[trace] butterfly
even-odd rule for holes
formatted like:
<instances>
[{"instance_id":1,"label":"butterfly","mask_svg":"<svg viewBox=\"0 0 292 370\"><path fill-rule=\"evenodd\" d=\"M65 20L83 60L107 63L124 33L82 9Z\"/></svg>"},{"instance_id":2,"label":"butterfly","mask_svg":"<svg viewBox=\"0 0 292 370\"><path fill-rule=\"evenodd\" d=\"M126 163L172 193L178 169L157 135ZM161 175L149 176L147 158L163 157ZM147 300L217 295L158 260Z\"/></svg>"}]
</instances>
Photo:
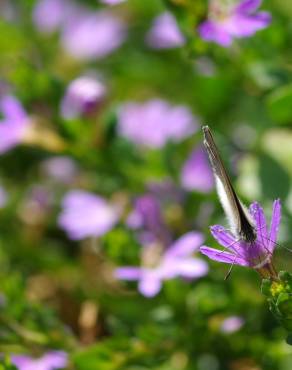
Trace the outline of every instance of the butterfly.
<instances>
[{"instance_id":1,"label":"butterfly","mask_svg":"<svg viewBox=\"0 0 292 370\"><path fill-rule=\"evenodd\" d=\"M236 194L221 158L209 127L207 125L202 127L204 138L204 143L211 165L215 179L218 196L223 208L229 222L232 233L241 240L251 244L256 240L257 236L254 223L247 209L240 200Z\"/></svg>"}]
</instances>

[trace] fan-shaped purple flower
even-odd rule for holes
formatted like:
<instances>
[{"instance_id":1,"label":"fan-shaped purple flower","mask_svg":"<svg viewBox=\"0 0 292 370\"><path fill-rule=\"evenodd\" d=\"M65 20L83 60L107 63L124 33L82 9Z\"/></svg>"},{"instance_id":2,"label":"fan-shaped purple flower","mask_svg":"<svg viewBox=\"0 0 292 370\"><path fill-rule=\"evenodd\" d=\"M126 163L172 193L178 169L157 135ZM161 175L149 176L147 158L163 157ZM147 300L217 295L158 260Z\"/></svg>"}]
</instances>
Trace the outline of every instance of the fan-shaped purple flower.
<instances>
[{"instance_id":1,"label":"fan-shaped purple flower","mask_svg":"<svg viewBox=\"0 0 292 370\"><path fill-rule=\"evenodd\" d=\"M59 217L58 222L59 226L66 231L70 239L79 240L89 237L99 237L110 231L117 222L119 217L119 210L112 206L102 197L80 190L71 190L64 198L62 204L62 211Z\"/></svg>"},{"instance_id":2,"label":"fan-shaped purple flower","mask_svg":"<svg viewBox=\"0 0 292 370\"><path fill-rule=\"evenodd\" d=\"M120 110L118 120L118 130L121 135L127 138L136 144L152 148L161 148L169 141L178 142L191 135L197 130L198 126L197 121L188 108L184 106L173 106L161 99L154 99L143 103L128 103L123 105Z\"/></svg>"},{"instance_id":3,"label":"fan-shaped purple flower","mask_svg":"<svg viewBox=\"0 0 292 370\"><path fill-rule=\"evenodd\" d=\"M12 355L11 360L14 365L17 366L18 370L54 370L66 368L68 360L68 357L66 353L62 351L50 351L45 354L39 358L33 358L27 355Z\"/></svg>"},{"instance_id":4,"label":"fan-shaped purple flower","mask_svg":"<svg viewBox=\"0 0 292 370\"><path fill-rule=\"evenodd\" d=\"M234 38L242 38L251 36L257 31L265 28L271 23L271 15L267 12L256 12L261 4L261 0L243 0L236 4L236 5L225 2L225 3L220 0L211 0L210 2L208 19L199 26L198 30L201 37L207 41L212 41L222 46L227 47L231 45Z\"/></svg>"},{"instance_id":5,"label":"fan-shaped purple flower","mask_svg":"<svg viewBox=\"0 0 292 370\"><path fill-rule=\"evenodd\" d=\"M133 267L129 266L117 268L115 272L116 277L121 280L138 281L138 288L141 294L147 297L153 297L160 291L163 281L179 277L193 279L201 277L207 274L208 270L208 265L200 259L192 256L192 255L199 247L203 240L202 234L195 232L189 232L181 237L170 245L164 253L158 254L159 245L152 245L144 247L142 251L142 263L141 267Z\"/></svg>"},{"instance_id":6,"label":"fan-shaped purple flower","mask_svg":"<svg viewBox=\"0 0 292 370\"><path fill-rule=\"evenodd\" d=\"M264 214L262 207L256 202L252 203L250 207L250 213L255 222L257 237L256 241L252 244L239 240L223 227L219 225L211 226L211 232L213 236L224 249L225 250L220 250L204 246L200 248L201 253L216 261L250 267L258 271L262 276L266 277L268 276L275 277L275 272L272 263L272 257L276 244L281 216L281 207L280 200L274 201L270 231L268 231Z\"/></svg>"},{"instance_id":7,"label":"fan-shaped purple flower","mask_svg":"<svg viewBox=\"0 0 292 370\"><path fill-rule=\"evenodd\" d=\"M66 52L76 59L81 60L93 60L102 58L111 53L122 44L126 36L126 28L124 23L116 17L106 11L94 12L88 12L77 8L75 12L65 24L63 30L61 40L63 46Z\"/></svg>"}]
</instances>

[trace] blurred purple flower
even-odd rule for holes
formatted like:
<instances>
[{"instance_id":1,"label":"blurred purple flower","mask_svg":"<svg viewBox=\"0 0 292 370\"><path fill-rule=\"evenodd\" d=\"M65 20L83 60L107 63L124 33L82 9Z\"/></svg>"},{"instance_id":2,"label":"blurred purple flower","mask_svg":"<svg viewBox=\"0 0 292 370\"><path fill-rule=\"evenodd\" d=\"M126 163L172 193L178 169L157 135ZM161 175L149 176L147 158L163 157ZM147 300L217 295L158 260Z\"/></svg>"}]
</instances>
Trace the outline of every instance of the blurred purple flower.
<instances>
[{"instance_id":1,"label":"blurred purple flower","mask_svg":"<svg viewBox=\"0 0 292 370\"><path fill-rule=\"evenodd\" d=\"M71 82L67 88L65 95L62 100L61 105L61 114L63 118L68 119L72 119L84 114L90 113L96 109L99 104L103 102L106 94L106 88L104 84L95 78L87 76L81 76Z\"/></svg>"},{"instance_id":2,"label":"blurred purple flower","mask_svg":"<svg viewBox=\"0 0 292 370\"><path fill-rule=\"evenodd\" d=\"M126 31L125 24L120 20L106 11L94 12L89 12L78 9L76 11L65 24L63 29L61 42L65 50L73 57L79 60L92 60L104 57L112 52L120 46L126 37Z\"/></svg>"},{"instance_id":3,"label":"blurred purple flower","mask_svg":"<svg viewBox=\"0 0 292 370\"><path fill-rule=\"evenodd\" d=\"M68 184L71 183L77 174L77 168L76 164L70 157L62 156L57 156L59 157L55 157L45 160L42 164L42 169L46 175L47 176L62 183Z\"/></svg>"},{"instance_id":4,"label":"blurred purple flower","mask_svg":"<svg viewBox=\"0 0 292 370\"><path fill-rule=\"evenodd\" d=\"M20 102L14 97L9 95L6 95L0 99L0 111L4 117L0 122L0 154L5 152L11 149L20 143L24 137L26 130L30 124L29 118L22 106Z\"/></svg>"},{"instance_id":5,"label":"blurred purple flower","mask_svg":"<svg viewBox=\"0 0 292 370\"><path fill-rule=\"evenodd\" d=\"M109 5L114 5L119 4L126 1L127 0L101 0L102 3Z\"/></svg>"},{"instance_id":6,"label":"blurred purple flower","mask_svg":"<svg viewBox=\"0 0 292 370\"><path fill-rule=\"evenodd\" d=\"M66 353L62 351L50 351L45 354L40 358L33 358L27 355L12 355L11 360L14 365L17 366L18 370L54 370L66 368L68 360L68 357Z\"/></svg>"},{"instance_id":7,"label":"blurred purple flower","mask_svg":"<svg viewBox=\"0 0 292 370\"><path fill-rule=\"evenodd\" d=\"M211 169L209 163L208 159L203 148L199 147L192 152L190 156L185 163L182 169L181 176L181 183L184 189L191 191L194 190L206 193L211 191L214 185L213 174Z\"/></svg>"},{"instance_id":8,"label":"blurred purple flower","mask_svg":"<svg viewBox=\"0 0 292 370\"><path fill-rule=\"evenodd\" d=\"M36 27L40 32L47 33L51 33L58 30L62 26L64 21L69 17L71 9L73 8L73 4L72 4L67 0L39 0L36 5L33 11L33 21Z\"/></svg>"},{"instance_id":9,"label":"blurred purple flower","mask_svg":"<svg viewBox=\"0 0 292 370\"><path fill-rule=\"evenodd\" d=\"M281 207L280 200L274 201L270 232L268 231L263 210L259 204L255 202L250 205L250 213L255 223L257 238L255 242L251 245L237 238L223 227L219 225L211 226L211 232L213 236L224 249L222 250L214 249L203 245L200 249L201 253L216 261L250 267L258 271L263 276L271 276L274 270L272 264L272 255L275 248L281 216Z\"/></svg>"},{"instance_id":10,"label":"blurred purple flower","mask_svg":"<svg viewBox=\"0 0 292 370\"><path fill-rule=\"evenodd\" d=\"M58 222L59 226L66 231L70 239L75 240L80 240L89 237L99 237L110 231L117 222L119 217L119 210L112 206L102 197L80 190L71 190L64 198L62 204L62 211L59 217Z\"/></svg>"},{"instance_id":11,"label":"blurred purple flower","mask_svg":"<svg viewBox=\"0 0 292 370\"><path fill-rule=\"evenodd\" d=\"M164 49L175 48L184 45L185 41L184 37L179 28L175 18L170 12L165 12L155 18L151 28L148 33L146 37L146 41L151 48L158 49Z\"/></svg>"},{"instance_id":12,"label":"blurred purple flower","mask_svg":"<svg viewBox=\"0 0 292 370\"><path fill-rule=\"evenodd\" d=\"M192 254L198 249L204 239L201 234L197 232L189 232L170 245L166 251L160 255L157 255L157 245L144 247L142 255L142 267L133 267L129 266L117 268L115 272L116 277L122 280L137 281L139 282L138 286L140 293L147 297L152 297L159 293L163 281L179 277L190 279L200 278L208 273L208 265L201 259L193 257Z\"/></svg>"},{"instance_id":13,"label":"blurred purple flower","mask_svg":"<svg viewBox=\"0 0 292 370\"><path fill-rule=\"evenodd\" d=\"M118 130L120 134L137 144L141 144L153 148L161 148L170 140L178 142L191 135L197 130L198 126L197 121L188 108L184 106L173 106L164 100L154 99L143 103L128 103L121 107L118 122Z\"/></svg>"},{"instance_id":14,"label":"blurred purple flower","mask_svg":"<svg viewBox=\"0 0 292 370\"><path fill-rule=\"evenodd\" d=\"M265 28L271 23L271 15L267 12L256 12L261 4L261 0L243 0L235 5L226 2L224 3L220 0L211 0L210 2L208 19L199 26L198 30L201 37L207 41L213 41L220 45L227 47L231 45L234 38L242 38L251 36L258 30Z\"/></svg>"},{"instance_id":15,"label":"blurred purple flower","mask_svg":"<svg viewBox=\"0 0 292 370\"><path fill-rule=\"evenodd\" d=\"M150 194L146 194L136 199L135 204L134 210L129 216L127 220L127 224L130 228L137 229L141 229L144 231L140 235L140 240L142 244L153 243L151 242L159 241L167 245L170 241L170 236L165 224L163 218L160 205L156 197Z\"/></svg>"},{"instance_id":16,"label":"blurred purple flower","mask_svg":"<svg viewBox=\"0 0 292 370\"><path fill-rule=\"evenodd\" d=\"M0 208L6 207L5 206L7 202L8 198L8 196L6 190L1 186L0 187Z\"/></svg>"},{"instance_id":17,"label":"blurred purple flower","mask_svg":"<svg viewBox=\"0 0 292 370\"><path fill-rule=\"evenodd\" d=\"M223 321L221 325L220 330L225 333L232 333L239 330L244 324L244 321L242 317L236 316L230 316Z\"/></svg>"}]
</instances>

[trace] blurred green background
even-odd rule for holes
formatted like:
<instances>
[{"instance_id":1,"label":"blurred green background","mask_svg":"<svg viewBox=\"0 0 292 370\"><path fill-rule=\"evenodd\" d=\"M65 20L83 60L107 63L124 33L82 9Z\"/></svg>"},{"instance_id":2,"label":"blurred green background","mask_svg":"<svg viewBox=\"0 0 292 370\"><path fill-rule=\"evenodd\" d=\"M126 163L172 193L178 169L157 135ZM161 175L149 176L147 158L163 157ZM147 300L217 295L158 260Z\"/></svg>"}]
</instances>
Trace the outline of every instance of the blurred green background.
<instances>
[{"instance_id":1,"label":"blurred green background","mask_svg":"<svg viewBox=\"0 0 292 370\"><path fill-rule=\"evenodd\" d=\"M130 0L111 8L94 0L78 2L91 12L100 11L110 12L127 24L127 35L122 45L105 57L82 60L72 57L62 47L60 29L50 33L40 32L32 18L37 1L25 0L14 2L2 0L0 4L0 50L1 94L8 92L16 97L41 128L34 143L23 143L0 155L0 182L7 194L7 201L0 211L0 352L6 355L21 353L38 356L52 349L65 351L69 355L68 369L87 370L277 370L289 370L292 366L292 349L285 342L285 333L270 313L265 299L260 293L260 277L252 270L235 267L229 279L223 280L229 266L209 261L209 274L198 280L172 279L163 283L163 288L155 298L147 298L138 293L136 284L117 281L113 276L115 266L139 264L140 246L133 231L128 228L125 220L133 206L133 200L147 191L149 182L171 181L179 190L181 168L193 149L202 142L201 130L179 143L168 142L163 148L154 149L134 144L117 134L118 109L126 102L161 98L174 105L187 105L200 124L208 124L212 129L238 193L246 204L258 200L270 218L273 199L282 198L283 211L279 244L291 248L292 176L292 47L292 6L285 0L263 1L263 7L271 13L273 19L270 26L249 38L237 40L227 49L199 38L197 27L207 16L207 1L186 1ZM62 198L67 190L81 188L122 204L123 209L119 224L100 238L71 241L57 224ZM210 235L209 226L217 223L227 225L214 190L208 193L184 190L182 200L171 197L162 203L162 211L167 224L175 238L191 230L203 231L208 246L217 247ZM100 76L108 91L104 103L92 114L66 119L60 113L60 105L69 82L88 72ZM186 40L185 46L169 49L152 49L145 42L145 37L155 17L166 10L172 11ZM70 183L53 182L42 170L42 162L59 155L72 157L78 168L78 176ZM274 262L279 270L292 270L291 256L286 249L278 247ZM228 334L220 329L222 321L231 316L240 316L245 322L240 329ZM49 204L39 204L31 195L36 186L50 194Z\"/></svg>"}]
</instances>

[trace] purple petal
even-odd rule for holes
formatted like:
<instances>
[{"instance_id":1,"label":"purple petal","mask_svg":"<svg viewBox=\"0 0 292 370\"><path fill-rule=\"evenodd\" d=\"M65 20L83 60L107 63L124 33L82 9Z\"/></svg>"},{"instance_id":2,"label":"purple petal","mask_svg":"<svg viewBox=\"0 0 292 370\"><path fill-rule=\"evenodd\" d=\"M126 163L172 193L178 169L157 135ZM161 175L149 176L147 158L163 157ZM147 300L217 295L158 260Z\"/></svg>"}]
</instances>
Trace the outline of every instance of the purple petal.
<instances>
[{"instance_id":1,"label":"purple petal","mask_svg":"<svg viewBox=\"0 0 292 370\"><path fill-rule=\"evenodd\" d=\"M132 281L139 280L141 277L142 272L141 268L137 267L120 267L115 270L115 276L117 279L124 280Z\"/></svg>"},{"instance_id":2,"label":"purple petal","mask_svg":"<svg viewBox=\"0 0 292 370\"><path fill-rule=\"evenodd\" d=\"M211 248L206 246L201 246L200 249L201 253L205 255L211 259L216 261L230 264L234 264L244 266L249 266L249 264L247 260L225 251L219 251L221 250Z\"/></svg>"},{"instance_id":3,"label":"purple petal","mask_svg":"<svg viewBox=\"0 0 292 370\"><path fill-rule=\"evenodd\" d=\"M263 209L262 208L257 202L255 202L251 204L250 209L250 213L252 216L256 224L257 234L257 240L264 246L268 244L268 235L266 221Z\"/></svg>"},{"instance_id":4,"label":"purple petal","mask_svg":"<svg viewBox=\"0 0 292 370\"><path fill-rule=\"evenodd\" d=\"M68 360L68 356L65 352L61 351L52 351L47 353L42 357L38 358L34 358L27 355L12 355L11 358L12 363L17 366L19 370L54 370L63 368L67 366Z\"/></svg>"},{"instance_id":5,"label":"purple petal","mask_svg":"<svg viewBox=\"0 0 292 370\"><path fill-rule=\"evenodd\" d=\"M80 190L73 190L68 192L64 198L62 204L62 211L59 217L58 222L59 226L66 231L70 238L74 240L80 240L89 237L97 237L102 235L111 230L118 220L119 216L119 210L112 206L102 197Z\"/></svg>"},{"instance_id":6,"label":"purple petal","mask_svg":"<svg viewBox=\"0 0 292 370\"><path fill-rule=\"evenodd\" d=\"M230 316L223 321L221 325L220 330L225 333L232 333L239 330L244 324L244 321L242 317L236 316Z\"/></svg>"},{"instance_id":7,"label":"purple petal","mask_svg":"<svg viewBox=\"0 0 292 370\"><path fill-rule=\"evenodd\" d=\"M153 99L143 103L126 103L121 107L118 120L118 131L120 135L125 137L136 144L152 148L161 148L170 140L178 142L191 135L196 131L198 126L196 122L196 119L188 108L184 106L172 106L166 101L159 99Z\"/></svg>"},{"instance_id":8,"label":"purple petal","mask_svg":"<svg viewBox=\"0 0 292 370\"><path fill-rule=\"evenodd\" d=\"M156 17L151 28L146 37L146 40L150 47L157 49L164 49L173 48L181 46L185 43L184 37L179 28L177 24L176 20L172 14L168 12L165 12L160 15Z\"/></svg>"},{"instance_id":9,"label":"purple petal","mask_svg":"<svg viewBox=\"0 0 292 370\"><path fill-rule=\"evenodd\" d=\"M203 242L204 238L202 234L198 232L190 232L185 234L178 239L170 246L168 251L166 252L166 256L171 257L180 257L187 256L191 254L199 248Z\"/></svg>"},{"instance_id":10,"label":"purple petal","mask_svg":"<svg viewBox=\"0 0 292 370\"><path fill-rule=\"evenodd\" d=\"M214 185L214 180L212 172L205 152L203 148L199 147L191 153L191 155L184 164L181 175L181 183L184 189L191 191L192 190L196 190L201 192L206 193L211 191Z\"/></svg>"},{"instance_id":11,"label":"purple petal","mask_svg":"<svg viewBox=\"0 0 292 370\"><path fill-rule=\"evenodd\" d=\"M269 249L272 253L274 249L275 248L278 234L281 217L281 204L279 199L274 201L273 208L271 224L270 228L270 232L269 241L270 239Z\"/></svg>"},{"instance_id":12,"label":"purple petal","mask_svg":"<svg viewBox=\"0 0 292 370\"><path fill-rule=\"evenodd\" d=\"M212 41L224 47L229 47L232 43L232 36L224 29L224 25L216 24L218 23L208 20L199 25L198 31L202 39L206 40L207 41Z\"/></svg>"},{"instance_id":13,"label":"purple petal","mask_svg":"<svg viewBox=\"0 0 292 370\"><path fill-rule=\"evenodd\" d=\"M243 13L247 14L251 13L255 11L260 7L262 0L243 0L240 4L236 6L235 11L239 13Z\"/></svg>"},{"instance_id":14,"label":"purple petal","mask_svg":"<svg viewBox=\"0 0 292 370\"><path fill-rule=\"evenodd\" d=\"M178 275L182 277L189 278L197 278L206 275L208 271L208 265L205 261L195 258L185 258L183 259L178 259L176 263L176 270Z\"/></svg>"},{"instance_id":15,"label":"purple petal","mask_svg":"<svg viewBox=\"0 0 292 370\"><path fill-rule=\"evenodd\" d=\"M223 227L220 225L215 225L210 227L211 233L213 237L217 240L220 245L232 251L237 253L242 251L242 249L241 242L235 238L232 234Z\"/></svg>"},{"instance_id":16,"label":"purple petal","mask_svg":"<svg viewBox=\"0 0 292 370\"><path fill-rule=\"evenodd\" d=\"M1 110L5 118L5 119L10 120L16 122L21 122L26 120L27 119L27 115L21 104L15 97L8 95L4 96L1 100Z\"/></svg>"},{"instance_id":17,"label":"purple petal","mask_svg":"<svg viewBox=\"0 0 292 370\"><path fill-rule=\"evenodd\" d=\"M235 37L247 37L253 35L257 31L267 27L271 21L271 15L266 12L260 12L256 14L248 16L244 15L234 15L230 20L226 26L226 30Z\"/></svg>"},{"instance_id":18,"label":"purple petal","mask_svg":"<svg viewBox=\"0 0 292 370\"><path fill-rule=\"evenodd\" d=\"M111 53L123 43L126 37L126 31L125 24L108 12L103 11L97 12L82 12L76 11L75 15L71 17L64 27L61 39L62 44L67 53L78 60L93 60L102 58Z\"/></svg>"},{"instance_id":19,"label":"purple petal","mask_svg":"<svg viewBox=\"0 0 292 370\"><path fill-rule=\"evenodd\" d=\"M143 277L142 278L139 283L139 290L144 296L149 297L149 298L154 296L160 291L161 287L161 281L155 272L149 271L150 272L145 272Z\"/></svg>"}]
</instances>

